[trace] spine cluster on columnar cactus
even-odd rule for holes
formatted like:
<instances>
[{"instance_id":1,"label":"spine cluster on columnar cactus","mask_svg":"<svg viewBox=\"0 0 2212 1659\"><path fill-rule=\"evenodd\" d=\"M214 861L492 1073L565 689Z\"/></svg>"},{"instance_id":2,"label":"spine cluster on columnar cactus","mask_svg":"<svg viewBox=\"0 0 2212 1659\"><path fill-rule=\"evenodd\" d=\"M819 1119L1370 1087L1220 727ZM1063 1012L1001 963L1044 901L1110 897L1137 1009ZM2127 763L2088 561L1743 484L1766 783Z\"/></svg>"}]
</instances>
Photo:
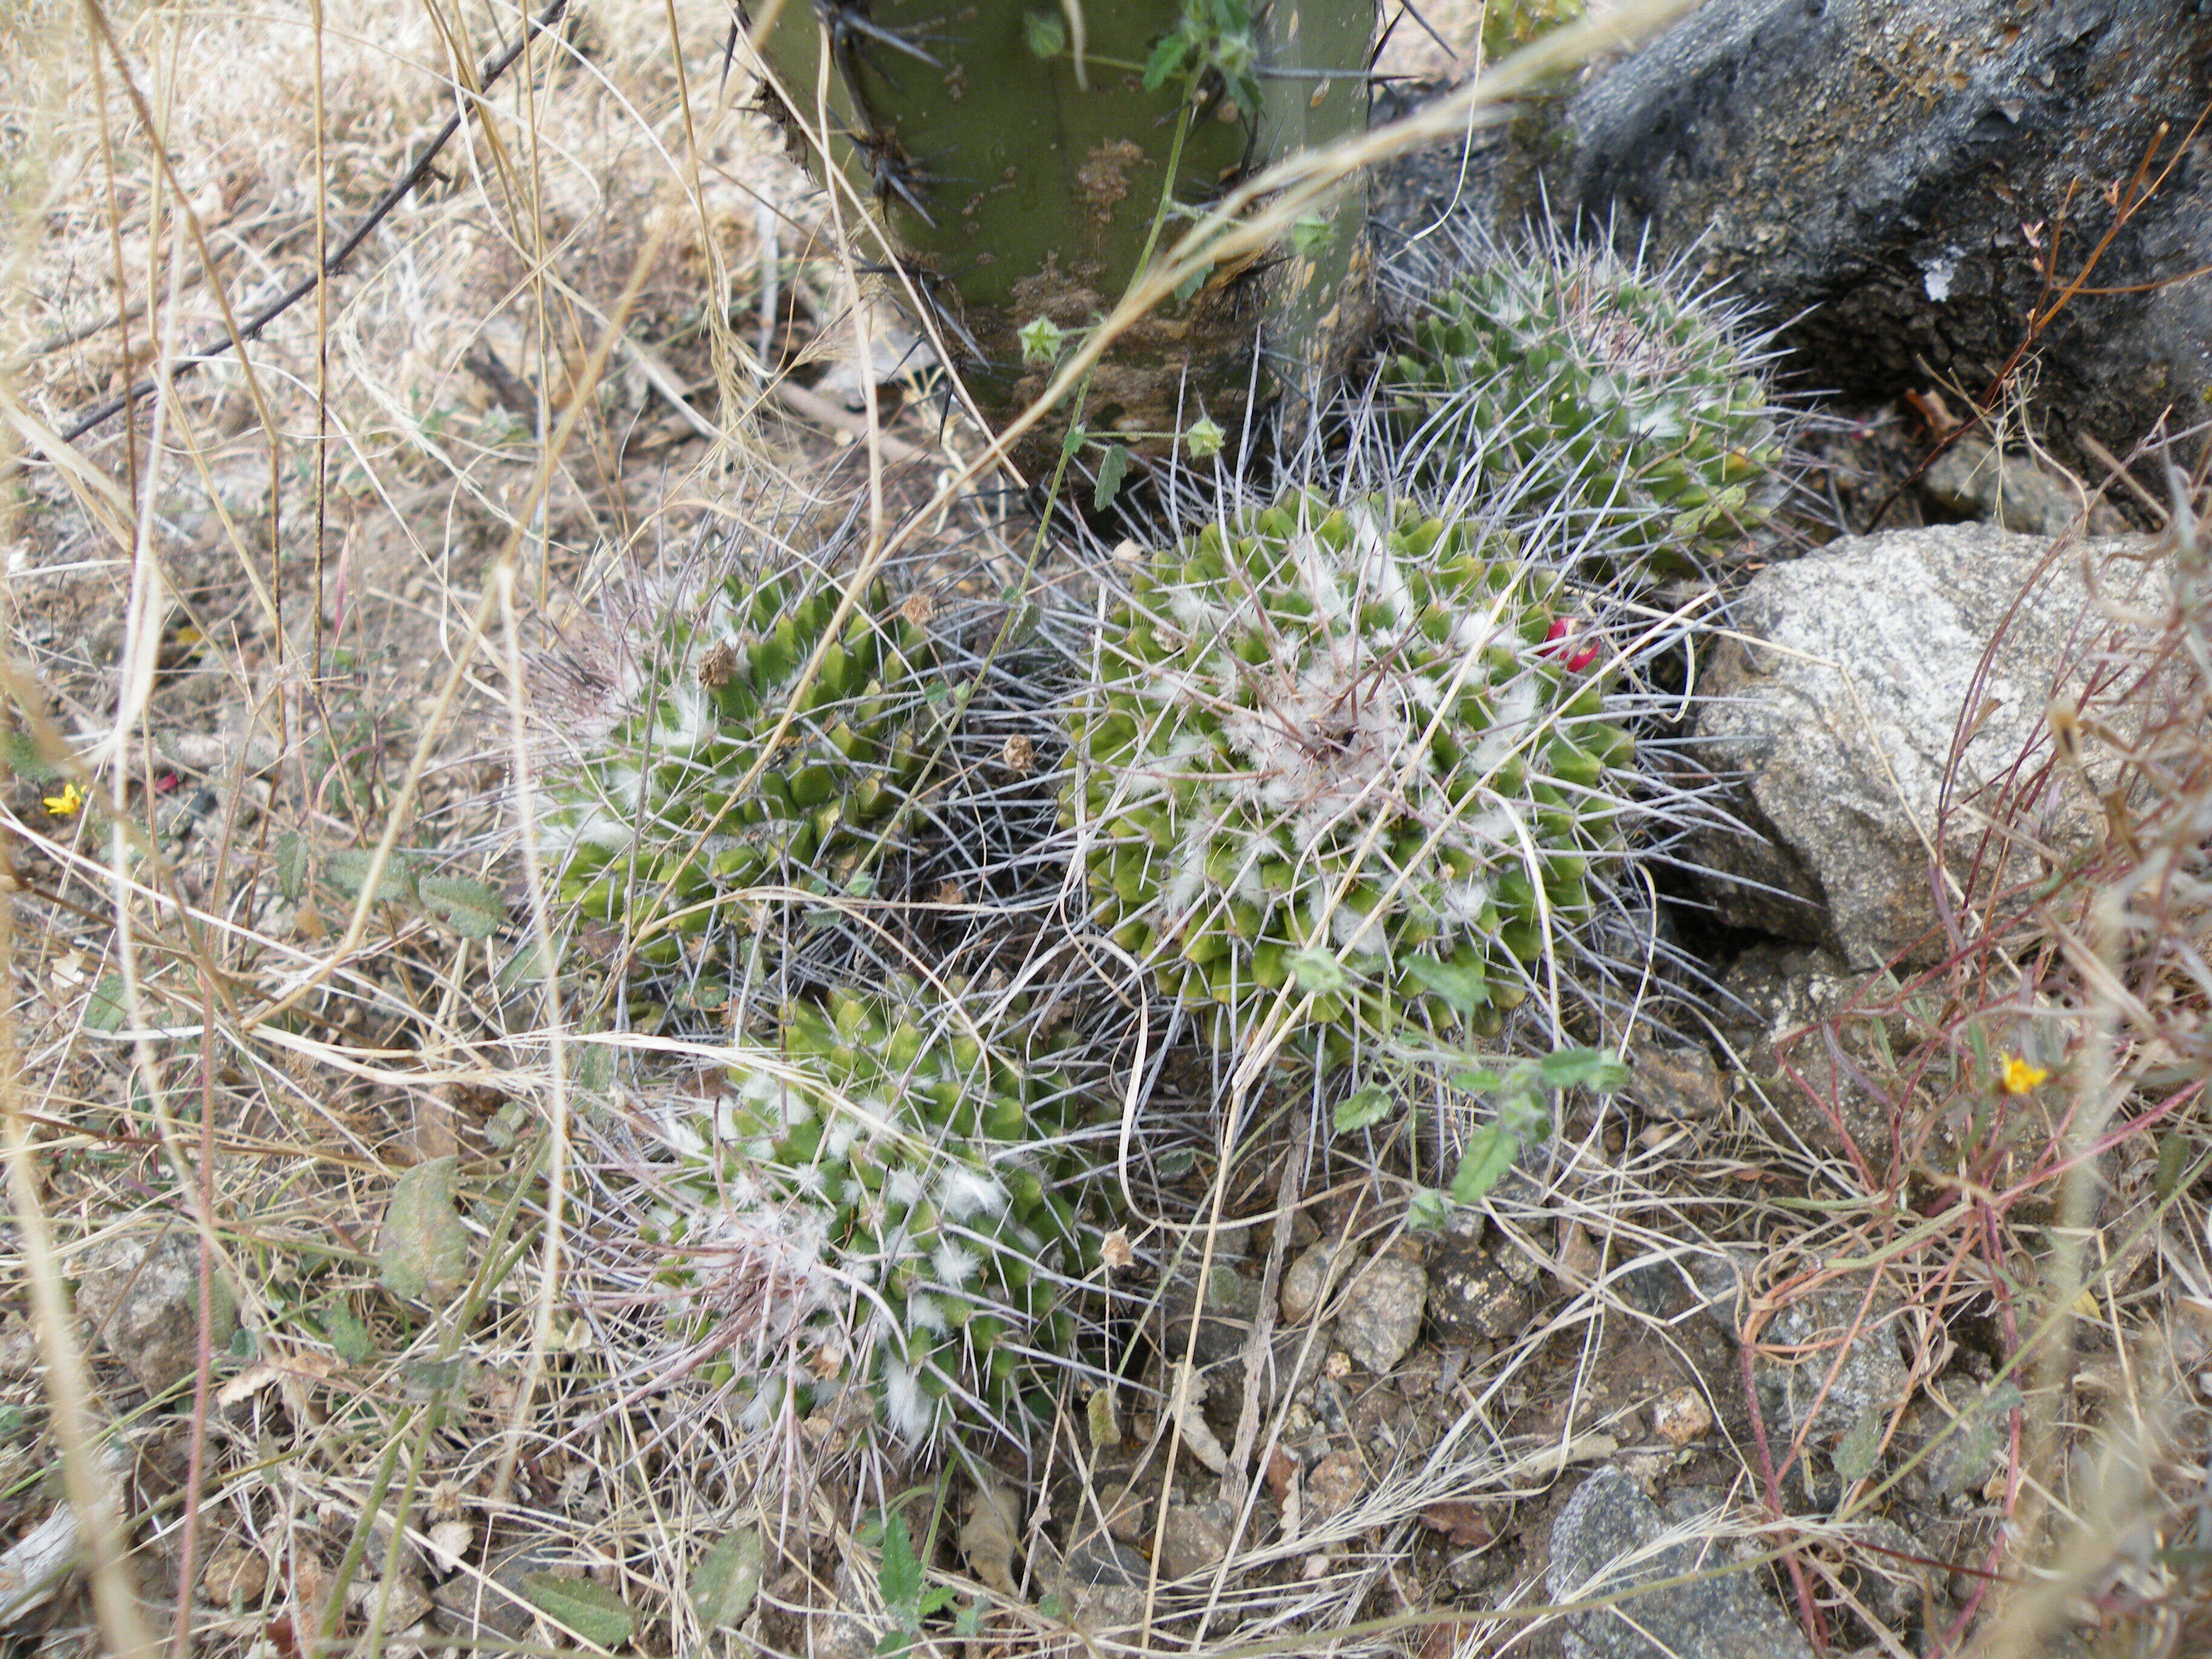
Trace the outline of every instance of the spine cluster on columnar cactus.
<instances>
[{"instance_id":1,"label":"spine cluster on columnar cactus","mask_svg":"<svg viewBox=\"0 0 2212 1659\"><path fill-rule=\"evenodd\" d=\"M1761 344L1720 301L1687 291L1676 271L1650 273L1609 252L1547 240L1526 254L1492 255L1422 301L1403 345L1383 367L1407 441L1448 475L1474 462L1492 478L1516 480L1532 503L1561 509L1570 535L1603 563L1647 577L1681 574L1728 557L1771 512L1782 428L1763 374Z\"/></svg>"},{"instance_id":2,"label":"spine cluster on columnar cactus","mask_svg":"<svg viewBox=\"0 0 2212 1659\"><path fill-rule=\"evenodd\" d=\"M558 894L591 920L624 925L639 961L667 969L697 956L749 926L748 889L783 887L818 893L850 890L899 830L940 738L948 687L928 674L933 657L918 600L899 605L881 585L870 586L841 619L842 591L834 578L797 566L769 573L732 571L654 607L647 641L629 646L625 685L616 688L623 711L611 731L552 769L544 783L540 839L559 861ZM771 756L765 751L787 708L793 715ZM805 668L820 650L819 668L802 689Z\"/></svg>"},{"instance_id":3,"label":"spine cluster on columnar cactus","mask_svg":"<svg viewBox=\"0 0 2212 1659\"><path fill-rule=\"evenodd\" d=\"M1216 1011L1218 1033L1233 1038L1292 975L1317 995L1307 1016L1328 1050L1357 1027L1389 1036L1405 1028L1492 1030L1522 994L1547 932L1590 911L1589 866L1617 844L1622 802L1612 785L1633 744L1603 706L1603 647L1577 627L1558 577L1466 521L1449 523L1376 498L1337 506L1298 494L1212 527L1140 569L1101 635L1095 675L1072 719L1079 769L1063 799L1063 818L1077 829L1096 919L1188 1006Z\"/></svg>"},{"instance_id":4,"label":"spine cluster on columnar cactus","mask_svg":"<svg viewBox=\"0 0 2212 1659\"><path fill-rule=\"evenodd\" d=\"M951 1413L1008 1423L1021 1409L1032 1355L1073 1357L1075 1329L1060 1288L1097 1265L1098 1234L1079 1218L1087 1158L1075 1132L1085 1116L1079 1095L1035 1044L1016 1046L1019 1010L907 984L878 997L834 992L824 1005L787 1006L777 1049L752 1053L728 1068L729 1093L665 1108L659 1129L676 1156L647 1242L664 1252L680 1325L693 1343L720 1352L723 1377L749 1392L755 1421L811 1407L857 1382L872 1393L881 1423L909 1443L931 1436ZM745 1321L742 1330L715 1332L732 1318Z\"/></svg>"}]
</instances>

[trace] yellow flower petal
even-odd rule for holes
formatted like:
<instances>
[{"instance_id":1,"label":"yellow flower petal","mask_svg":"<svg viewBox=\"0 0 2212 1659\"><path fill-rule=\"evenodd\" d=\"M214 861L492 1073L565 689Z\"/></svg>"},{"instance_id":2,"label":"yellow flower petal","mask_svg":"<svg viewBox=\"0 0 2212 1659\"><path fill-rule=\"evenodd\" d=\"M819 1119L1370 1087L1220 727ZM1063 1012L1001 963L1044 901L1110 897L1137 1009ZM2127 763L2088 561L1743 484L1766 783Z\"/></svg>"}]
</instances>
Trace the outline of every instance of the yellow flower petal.
<instances>
[{"instance_id":1,"label":"yellow flower petal","mask_svg":"<svg viewBox=\"0 0 2212 1659\"><path fill-rule=\"evenodd\" d=\"M83 804L83 797L76 782L70 781L66 783L60 795L43 797L43 805L49 814L57 817L64 817L75 814Z\"/></svg>"},{"instance_id":2,"label":"yellow flower petal","mask_svg":"<svg viewBox=\"0 0 2212 1659\"><path fill-rule=\"evenodd\" d=\"M2045 1069L2036 1066L2020 1056L2006 1055L2002 1060L2001 1085L2006 1093L2016 1096L2027 1093L2045 1081L2051 1073Z\"/></svg>"}]
</instances>

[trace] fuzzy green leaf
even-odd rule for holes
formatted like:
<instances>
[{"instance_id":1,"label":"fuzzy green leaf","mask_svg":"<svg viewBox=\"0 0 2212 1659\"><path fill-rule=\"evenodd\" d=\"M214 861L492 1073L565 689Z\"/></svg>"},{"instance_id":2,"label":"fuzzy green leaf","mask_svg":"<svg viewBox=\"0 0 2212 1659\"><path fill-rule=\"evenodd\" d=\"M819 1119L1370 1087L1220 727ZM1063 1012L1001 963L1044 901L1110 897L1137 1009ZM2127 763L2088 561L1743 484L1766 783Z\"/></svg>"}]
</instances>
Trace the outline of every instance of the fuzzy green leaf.
<instances>
[{"instance_id":1,"label":"fuzzy green leaf","mask_svg":"<svg viewBox=\"0 0 2212 1659\"><path fill-rule=\"evenodd\" d=\"M1420 1188L1413 1194L1408 1202L1406 1224L1409 1231L1419 1233L1436 1231L1443 1226L1449 1216L1449 1202L1445 1193L1433 1188Z\"/></svg>"},{"instance_id":2,"label":"fuzzy green leaf","mask_svg":"<svg viewBox=\"0 0 2212 1659\"><path fill-rule=\"evenodd\" d=\"M1148 59L1144 71L1143 84L1146 91L1157 91L1170 76L1179 70L1192 50L1193 44L1180 30L1165 35L1155 46Z\"/></svg>"},{"instance_id":3,"label":"fuzzy green leaf","mask_svg":"<svg viewBox=\"0 0 2212 1659\"><path fill-rule=\"evenodd\" d=\"M42 755L34 738L26 732L9 731L0 734L0 773L23 781L42 784L58 781L65 775L63 769L49 763Z\"/></svg>"},{"instance_id":4,"label":"fuzzy green leaf","mask_svg":"<svg viewBox=\"0 0 2212 1659\"><path fill-rule=\"evenodd\" d=\"M1024 40L1030 51L1038 58L1047 60L1059 57L1067 47L1067 37L1065 20L1058 12L1040 10L1025 13L1023 19Z\"/></svg>"},{"instance_id":5,"label":"fuzzy green leaf","mask_svg":"<svg viewBox=\"0 0 2212 1659\"><path fill-rule=\"evenodd\" d=\"M1487 976L1479 969L1468 969L1413 954L1401 959L1400 964L1407 977L1444 1002L1450 1010L1465 1018L1487 1002Z\"/></svg>"},{"instance_id":6,"label":"fuzzy green leaf","mask_svg":"<svg viewBox=\"0 0 2212 1659\"><path fill-rule=\"evenodd\" d=\"M94 986L88 997L83 1019L85 1029L94 1031L112 1032L123 1029L128 1019L126 989L123 977L118 973L104 975Z\"/></svg>"},{"instance_id":7,"label":"fuzzy green leaf","mask_svg":"<svg viewBox=\"0 0 2212 1659\"><path fill-rule=\"evenodd\" d=\"M501 896L487 884L470 878L424 876L416 884L424 907L466 939L489 938L507 919L507 907Z\"/></svg>"},{"instance_id":8,"label":"fuzzy green leaf","mask_svg":"<svg viewBox=\"0 0 2212 1659\"><path fill-rule=\"evenodd\" d=\"M1586 1048L1560 1049L1539 1059L1536 1066L1545 1085L1553 1089L1587 1087L1600 1094L1612 1094L1626 1086L1630 1079L1627 1068L1611 1052Z\"/></svg>"},{"instance_id":9,"label":"fuzzy green leaf","mask_svg":"<svg viewBox=\"0 0 2212 1659\"><path fill-rule=\"evenodd\" d=\"M690 1594L695 1613L704 1630L735 1627L744 1618L756 1600L764 1570L764 1546L759 1528L748 1527L726 1534L705 1552L690 1574Z\"/></svg>"},{"instance_id":10,"label":"fuzzy green leaf","mask_svg":"<svg viewBox=\"0 0 2212 1659\"><path fill-rule=\"evenodd\" d=\"M1333 951L1316 946L1288 955L1285 963L1303 989L1323 994L1337 993L1344 989L1347 981L1346 972Z\"/></svg>"},{"instance_id":11,"label":"fuzzy green leaf","mask_svg":"<svg viewBox=\"0 0 2212 1659\"><path fill-rule=\"evenodd\" d=\"M1184 430L1185 450L1192 459L1201 460L1210 459L1218 454L1223 448L1226 435L1223 428L1209 416L1203 416ZM1178 291L1178 299L1187 299L1188 295Z\"/></svg>"},{"instance_id":12,"label":"fuzzy green leaf","mask_svg":"<svg viewBox=\"0 0 2212 1659\"><path fill-rule=\"evenodd\" d=\"M453 1189L459 1158L449 1155L414 1166L400 1176L388 1204L378 1245L381 1284L401 1299L444 1303L469 1279L472 1241L454 1206Z\"/></svg>"},{"instance_id":13,"label":"fuzzy green leaf","mask_svg":"<svg viewBox=\"0 0 2212 1659\"><path fill-rule=\"evenodd\" d=\"M275 871L281 894L288 902L297 903L305 896L308 877L307 846L305 838L295 832L288 831L276 837L273 848Z\"/></svg>"},{"instance_id":14,"label":"fuzzy green leaf","mask_svg":"<svg viewBox=\"0 0 2212 1659\"><path fill-rule=\"evenodd\" d=\"M340 1358L349 1365L361 1366L372 1363L377 1356L377 1347L367 1323L341 1304L325 1311L320 1319L325 1335Z\"/></svg>"},{"instance_id":15,"label":"fuzzy green leaf","mask_svg":"<svg viewBox=\"0 0 2212 1659\"><path fill-rule=\"evenodd\" d=\"M585 1639L602 1647L612 1648L628 1641L635 1626L635 1617L617 1590L586 1579L562 1577L548 1571L526 1574L521 1586L525 1596L537 1607Z\"/></svg>"},{"instance_id":16,"label":"fuzzy green leaf","mask_svg":"<svg viewBox=\"0 0 2212 1659\"><path fill-rule=\"evenodd\" d=\"M374 849L345 849L328 854L323 861L323 872L333 888L348 899L358 897L368 880L374 858ZM387 858L377 880L374 896L377 901L410 904L417 902L416 880L412 864L405 856L395 852Z\"/></svg>"},{"instance_id":17,"label":"fuzzy green leaf","mask_svg":"<svg viewBox=\"0 0 2212 1659\"><path fill-rule=\"evenodd\" d=\"M1480 1202L1510 1170L1519 1150L1519 1139L1496 1124L1481 1127L1471 1135L1459 1161L1449 1190L1453 1202L1466 1206Z\"/></svg>"},{"instance_id":18,"label":"fuzzy green leaf","mask_svg":"<svg viewBox=\"0 0 2212 1659\"><path fill-rule=\"evenodd\" d=\"M1126 446L1116 443L1108 447L1100 463L1093 497L1094 511L1103 512L1110 506L1118 495L1128 471L1129 454Z\"/></svg>"},{"instance_id":19,"label":"fuzzy green leaf","mask_svg":"<svg viewBox=\"0 0 2212 1659\"><path fill-rule=\"evenodd\" d=\"M1334 1109L1334 1124L1337 1134L1349 1134L1382 1122L1390 1114L1395 1101L1389 1090L1379 1085L1370 1085L1356 1091L1338 1103Z\"/></svg>"},{"instance_id":20,"label":"fuzzy green leaf","mask_svg":"<svg viewBox=\"0 0 2212 1659\"><path fill-rule=\"evenodd\" d=\"M1863 1409L1833 1451L1832 1461L1837 1475L1846 1483L1855 1483L1870 1475L1878 1463L1886 1414L1878 1406Z\"/></svg>"}]
</instances>

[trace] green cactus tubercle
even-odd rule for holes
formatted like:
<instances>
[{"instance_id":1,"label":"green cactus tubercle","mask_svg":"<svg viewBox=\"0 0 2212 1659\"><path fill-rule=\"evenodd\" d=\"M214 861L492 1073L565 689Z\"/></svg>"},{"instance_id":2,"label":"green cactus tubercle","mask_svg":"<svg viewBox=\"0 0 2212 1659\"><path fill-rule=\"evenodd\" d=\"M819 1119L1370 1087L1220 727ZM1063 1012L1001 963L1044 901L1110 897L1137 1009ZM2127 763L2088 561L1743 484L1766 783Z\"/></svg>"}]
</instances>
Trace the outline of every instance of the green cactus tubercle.
<instances>
[{"instance_id":1,"label":"green cactus tubercle","mask_svg":"<svg viewBox=\"0 0 2212 1659\"><path fill-rule=\"evenodd\" d=\"M953 1401L1006 1418L1028 1405L1024 1388L1036 1380L1024 1351L1071 1356L1076 1328L1057 1285L1097 1266L1098 1233L1078 1219L1084 1155L1065 1135L1084 1115L1078 1095L1043 1055L1026 1056L987 1039L1003 1022L976 1022L957 1000L908 985L884 997L834 993L824 1006L796 1003L784 1009L780 1048L728 1067L731 1091L714 1102L687 1102L665 1114L661 1129L679 1158L647 1241L664 1254L678 1324L693 1340L724 1352L708 1374L750 1390L757 1417L791 1406L800 1412L856 1382L870 1392L880 1420L905 1440L921 1440L944 1425ZM714 1344L712 1327L732 1316L754 1320L735 1343ZM726 1289L733 1281L774 1286L736 1310Z\"/></svg>"},{"instance_id":2,"label":"green cactus tubercle","mask_svg":"<svg viewBox=\"0 0 2212 1659\"><path fill-rule=\"evenodd\" d=\"M696 601L658 606L657 635L638 654L637 688L615 730L547 779L540 837L560 860L559 896L592 921L626 923L647 967L673 967L690 940L741 919L737 900L758 884L842 891L860 878L908 812L940 732L944 687L924 683L932 653L915 601L896 609L881 585L869 588L839 623L840 587L833 580L795 569L763 579L733 573L714 581ZM762 763L763 748L795 700L795 714L775 754ZM801 690L804 668L825 641L817 672Z\"/></svg>"},{"instance_id":3,"label":"green cactus tubercle","mask_svg":"<svg viewBox=\"0 0 2212 1659\"><path fill-rule=\"evenodd\" d=\"M1574 634L1558 578L1474 529L1372 499L1340 507L1298 495L1208 529L1140 571L1106 626L1094 678L1072 722L1080 769L1062 799L1085 851L1093 917L1188 1006L1212 1009L1231 1036L1294 977L1317 995L1307 1016L1326 1047L1358 1025L1386 1035L1415 1024L1487 1032L1519 999L1546 933L1589 914L1591 866L1618 845L1620 805L1607 779L1632 757L1631 737L1603 708L1603 651Z\"/></svg>"},{"instance_id":4,"label":"green cactus tubercle","mask_svg":"<svg viewBox=\"0 0 2212 1659\"><path fill-rule=\"evenodd\" d=\"M1523 478L1534 501L1563 507L1571 531L1601 552L1600 562L1657 576L1680 574L1728 554L1771 513L1781 450L1778 422L1758 362L1721 306L1679 292L1676 272L1650 274L1608 252L1552 246L1528 256L1504 257L1455 279L1425 306L1404 347L1383 368L1402 429L1437 439L1437 459L1449 466L1473 449L1486 471Z\"/></svg>"}]
</instances>

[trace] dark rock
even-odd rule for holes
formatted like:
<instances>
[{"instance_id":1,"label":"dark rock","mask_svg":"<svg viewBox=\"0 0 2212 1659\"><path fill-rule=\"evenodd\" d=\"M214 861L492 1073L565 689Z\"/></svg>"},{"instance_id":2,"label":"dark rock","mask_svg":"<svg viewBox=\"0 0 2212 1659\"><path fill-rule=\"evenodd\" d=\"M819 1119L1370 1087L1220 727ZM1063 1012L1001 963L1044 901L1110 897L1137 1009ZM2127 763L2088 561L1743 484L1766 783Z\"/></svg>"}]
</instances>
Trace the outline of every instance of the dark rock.
<instances>
[{"instance_id":1,"label":"dark rock","mask_svg":"<svg viewBox=\"0 0 2212 1659\"><path fill-rule=\"evenodd\" d=\"M1809 1423L1808 1435L1816 1440L1843 1434L1870 1412L1885 1412L1902 1404L1911 1388L1911 1374L1901 1353L1894 1297L1878 1294L1869 1306L1863 1290L1846 1283L1805 1294L1776 1314L1761 1334L1763 1347L1797 1351L1790 1358L1760 1356L1755 1373L1770 1437L1787 1441Z\"/></svg>"},{"instance_id":2,"label":"dark rock","mask_svg":"<svg viewBox=\"0 0 2212 1659\"><path fill-rule=\"evenodd\" d=\"M2056 281L2067 282L2120 216L2106 191L2179 163L2110 244L2088 282L2038 338L2039 413L2063 448L2079 433L2124 449L2172 410L2198 410L2212 386L2212 280L2169 281L2212 262L2200 159L2185 146L2212 92L2212 9L2151 0L1714 0L1576 95L1539 149L1550 200L1665 257L1684 252L1779 322L1814 383L1881 399L1936 378L1979 393L2021 345L2029 312L2051 301L2044 262L2055 247ZM1508 196L1505 217L1537 206Z\"/></svg>"},{"instance_id":3,"label":"dark rock","mask_svg":"<svg viewBox=\"0 0 2212 1659\"><path fill-rule=\"evenodd\" d=\"M1260 1309L1259 1279L1216 1260L1206 1275L1204 1310L1197 1307L1199 1274L1196 1264L1189 1264L1169 1283L1162 1295L1166 1352L1171 1360L1182 1360L1196 1324L1196 1344L1192 1361L1200 1370L1243 1355Z\"/></svg>"},{"instance_id":4,"label":"dark rock","mask_svg":"<svg viewBox=\"0 0 2212 1659\"><path fill-rule=\"evenodd\" d=\"M1918 483L1921 493L1936 508L2021 533L2052 538L2082 521L2085 498L2072 484L2026 457L2008 453L1979 437L1963 438L1929 465ZM2093 534L2124 534L2128 526L2108 504L2100 502L2089 507L2087 526Z\"/></svg>"},{"instance_id":5,"label":"dark rock","mask_svg":"<svg viewBox=\"0 0 2212 1659\"><path fill-rule=\"evenodd\" d=\"M1442 1342L1463 1344L1478 1340L1504 1340L1519 1334L1533 1311L1533 1295L1494 1255L1468 1240L1447 1235L1433 1255L1428 1275L1427 1311Z\"/></svg>"},{"instance_id":6,"label":"dark rock","mask_svg":"<svg viewBox=\"0 0 2212 1659\"><path fill-rule=\"evenodd\" d=\"M1634 1595L1617 1606L1570 1614L1565 1650L1570 1659L1811 1659L1811 1648L1748 1571L1728 1574ZM1656 1549L1653 1547L1669 1528L1660 1510L1625 1472L1607 1467L1588 1477L1562 1510L1552 1529L1547 1588L1553 1602L1568 1602L1724 1565L1694 1537Z\"/></svg>"}]
</instances>

